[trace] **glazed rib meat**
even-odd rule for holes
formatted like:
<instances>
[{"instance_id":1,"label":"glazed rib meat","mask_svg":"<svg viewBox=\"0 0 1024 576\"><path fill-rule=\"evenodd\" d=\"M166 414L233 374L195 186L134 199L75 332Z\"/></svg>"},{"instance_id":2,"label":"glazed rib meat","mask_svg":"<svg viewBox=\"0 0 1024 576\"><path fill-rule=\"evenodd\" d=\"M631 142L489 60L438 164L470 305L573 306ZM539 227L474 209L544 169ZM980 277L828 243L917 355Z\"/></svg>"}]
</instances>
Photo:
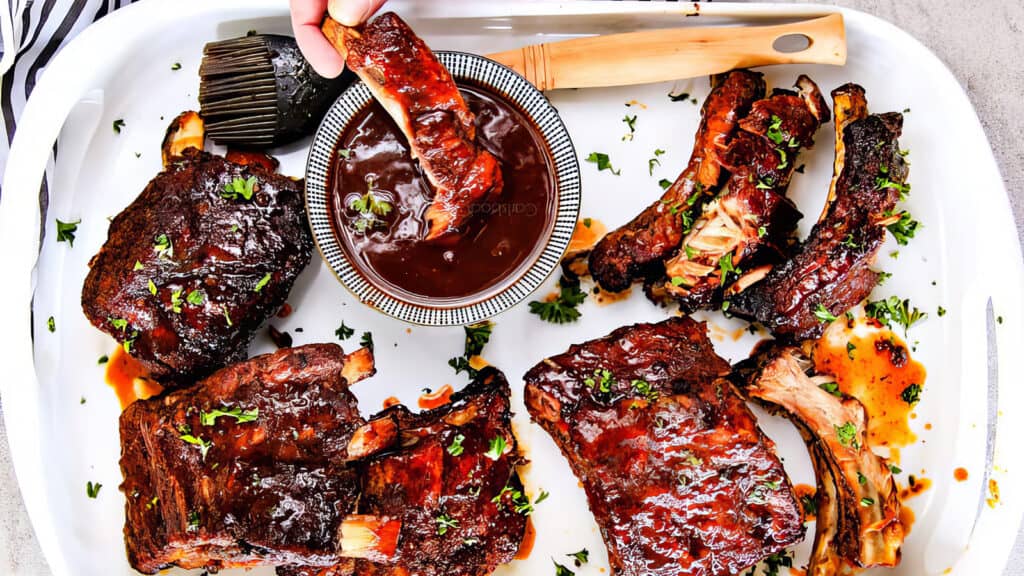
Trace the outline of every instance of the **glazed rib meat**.
<instances>
[{"instance_id":1,"label":"glazed rib meat","mask_svg":"<svg viewBox=\"0 0 1024 576\"><path fill-rule=\"evenodd\" d=\"M607 546L613 574L629 576L731 576L802 539L802 515L772 442L764 436L744 401L726 377L730 365L715 354L702 324L682 316L654 324L640 324L618 329L606 337L571 347L566 353L544 360L526 374L526 405L533 419L554 438L583 486Z\"/></svg>"},{"instance_id":2,"label":"glazed rib meat","mask_svg":"<svg viewBox=\"0 0 1024 576\"><path fill-rule=\"evenodd\" d=\"M811 362L796 348L781 348L765 354L746 391L752 397L783 413L797 425L809 446L818 482L816 537L808 572L808 576L832 576L845 573L848 566L863 568L898 565L904 535L897 489L890 469L885 460L875 455L867 444L868 417L864 406L854 398L836 396L819 387L819 383L835 381L831 376L807 374Z\"/></svg>"},{"instance_id":3,"label":"glazed rib meat","mask_svg":"<svg viewBox=\"0 0 1024 576\"><path fill-rule=\"evenodd\" d=\"M863 88L853 84L847 84L833 91L837 141L834 177L824 212L808 238L793 258L772 269L765 279L731 298L730 312L760 321L779 338L793 341L820 336L826 324L820 318L822 309L833 315L840 315L867 297L877 282L878 274L869 268L885 238L886 226L898 218L893 212L897 202L906 190L907 165L900 152L898 139L902 129L902 114L868 114Z\"/></svg>"},{"instance_id":4,"label":"glazed rib meat","mask_svg":"<svg viewBox=\"0 0 1024 576\"><path fill-rule=\"evenodd\" d=\"M154 178L134 201L111 221L106 243L92 260L82 291L82 308L92 324L115 338L158 379L186 379L207 374L230 362L244 359L256 329L283 305L295 280L311 259L312 241L306 221L302 181L282 176L257 165L243 166L192 147L173 157L174 162Z\"/></svg>"},{"instance_id":5,"label":"glazed rib meat","mask_svg":"<svg viewBox=\"0 0 1024 576\"><path fill-rule=\"evenodd\" d=\"M347 28L328 17L323 24L324 33L339 52L345 56L347 67L358 75L395 121L408 140L411 152L434 187L435 196L424 217L430 227L425 240L434 240L457 232L471 215L473 205L488 196L500 194L503 184L501 169L497 159L475 142L475 117L469 109L450 74L429 48L400 17L389 11L359 28Z\"/></svg>"},{"instance_id":6,"label":"glazed rib meat","mask_svg":"<svg viewBox=\"0 0 1024 576\"><path fill-rule=\"evenodd\" d=\"M698 215L705 200L714 196L722 178L720 155L730 141L739 120L746 114L753 102L763 97L765 85L761 74L743 70L737 70L716 78L715 85L703 105L701 124L696 136L693 151L686 168L658 201L648 207L631 221L606 235L591 251L588 262L589 272L603 289L613 292L625 290L638 280L651 275L658 276L664 260L677 250L692 220Z\"/></svg>"},{"instance_id":7,"label":"glazed rib meat","mask_svg":"<svg viewBox=\"0 0 1024 576\"><path fill-rule=\"evenodd\" d=\"M282 350L223 368L189 389L131 404L120 417L122 486L126 499L125 539L129 561L136 570L150 575L166 567L217 569L272 564L301 564L329 566L343 561L335 543L342 520L355 510L359 489L358 473L347 461L351 437L364 422L347 386L374 373L372 352L365 348L347 356L334 344L315 344Z\"/></svg>"},{"instance_id":8,"label":"glazed rib meat","mask_svg":"<svg viewBox=\"0 0 1024 576\"><path fill-rule=\"evenodd\" d=\"M357 514L343 524L342 553L356 558L355 573L360 576L448 576L484 576L513 558L524 536L529 503L516 470L521 461L510 423L508 383L499 371L486 367L467 388L453 396L451 404L415 415L399 404L373 417L381 432L372 442L388 448L359 463L362 492ZM311 567L278 569L280 576L348 575L344 565L325 572ZM503 438L505 449L499 454L489 452L495 439ZM380 530L390 522L401 527L397 530Z\"/></svg>"},{"instance_id":9,"label":"glazed rib meat","mask_svg":"<svg viewBox=\"0 0 1024 576\"><path fill-rule=\"evenodd\" d=\"M739 123L739 129L718 158L729 175L720 195L706 205L676 254L665 263L665 273L660 289L677 301L684 312L717 306L730 282L729 292L736 292L762 276L789 253L790 240L801 214L785 195L795 168L799 151L813 145L813 137L819 126L830 118L827 106L817 86L805 75L797 79L798 93L776 89L772 95L753 104L749 113Z\"/></svg>"}]
</instances>

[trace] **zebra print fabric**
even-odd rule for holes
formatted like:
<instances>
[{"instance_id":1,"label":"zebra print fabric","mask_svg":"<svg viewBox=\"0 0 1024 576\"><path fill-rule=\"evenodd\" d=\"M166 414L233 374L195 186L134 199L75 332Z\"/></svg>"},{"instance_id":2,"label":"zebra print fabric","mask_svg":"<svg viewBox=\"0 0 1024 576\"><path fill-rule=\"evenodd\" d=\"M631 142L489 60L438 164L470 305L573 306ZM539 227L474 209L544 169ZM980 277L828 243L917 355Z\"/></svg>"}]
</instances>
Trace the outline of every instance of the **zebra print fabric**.
<instances>
[{"instance_id":1,"label":"zebra print fabric","mask_svg":"<svg viewBox=\"0 0 1024 576\"><path fill-rule=\"evenodd\" d=\"M0 130L4 136L0 140L0 174L6 169L9 148L15 133L19 116L41 73L61 48L88 25L116 9L129 4L135 0L6 0L6 6L0 7L0 36L2 40L2 55L0 59L0 110L3 120ZM41 201L45 211L46 202L44 181Z\"/></svg>"}]
</instances>

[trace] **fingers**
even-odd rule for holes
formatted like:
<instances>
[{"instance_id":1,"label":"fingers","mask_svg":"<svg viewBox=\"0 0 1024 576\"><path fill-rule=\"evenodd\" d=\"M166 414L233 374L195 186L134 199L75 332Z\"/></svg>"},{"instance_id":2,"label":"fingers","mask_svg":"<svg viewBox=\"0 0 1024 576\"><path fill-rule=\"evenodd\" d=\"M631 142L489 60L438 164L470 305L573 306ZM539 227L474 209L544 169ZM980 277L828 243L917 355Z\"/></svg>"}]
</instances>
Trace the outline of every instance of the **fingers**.
<instances>
[{"instance_id":1,"label":"fingers","mask_svg":"<svg viewBox=\"0 0 1024 576\"><path fill-rule=\"evenodd\" d=\"M328 5L328 10L333 18L345 26L355 26L360 24L367 20L375 13L376 13L387 0L329 0Z\"/></svg>"},{"instance_id":2,"label":"fingers","mask_svg":"<svg viewBox=\"0 0 1024 576\"><path fill-rule=\"evenodd\" d=\"M326 78L332 78L338 76L344 68L344 60L326 39L320 29L321 24L328 0L290 0L292 26L295 37L301 51L317 73Z\"/></svg>"}]
</instances>

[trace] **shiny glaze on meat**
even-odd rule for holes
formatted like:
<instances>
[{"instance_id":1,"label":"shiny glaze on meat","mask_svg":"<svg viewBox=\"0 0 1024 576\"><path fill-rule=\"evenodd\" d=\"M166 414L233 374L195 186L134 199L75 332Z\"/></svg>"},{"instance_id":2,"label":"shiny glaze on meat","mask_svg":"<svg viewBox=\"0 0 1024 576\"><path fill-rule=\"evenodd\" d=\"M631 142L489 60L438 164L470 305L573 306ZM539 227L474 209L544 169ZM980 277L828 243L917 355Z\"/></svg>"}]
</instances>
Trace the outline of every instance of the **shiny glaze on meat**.
<instances>
[{"instance_id":1,"label":"shiny glaze on meat","mask_svg":"<svg viewBox=\"0 0 1024 576\"><path fill-rule=\"evenodd\" d=\"M721 165L729 174L721 194L707 204L675 256L666 261L662 289L679 303L684 312L719 306L727 284L733 293L742 290L751 277L764 277L761 269L778 263L788 255L800 213L785 195L797 163L799 150L813 146L813 137L821 123L829 121L829 111L817 86L807 76L800 76L796 83L800 94L776 89L772 95L753 104L749 113L739 123L739 129L720 156ZM730 272L723 278L723 257L737 270L742 270L738 275Z\"/></svg>"},{"instance_id":2,"label":"shiny glaze on meat","mask_svg":"<svg viewBox=\"0 0 1024 576\"><path fill-rule=\"evenodd\" d=\"M605 236L593 249L588 260L589 272L604 290L615 292L624 290L643 277L660 272L663 261L678 249L686 231L683 221L684 213L692 220L699 214L704 201L714 196L721 179L720 153L725 148L739 121L754 102L764 95L765 85L761 74L743 70L737 70L720 77L701 108L702 121L696 136L692 155L686 168L658 201L648 207L631 221ZM695 194L699 195L691 202L686 202Z\"/></svg>"},{"instance_id":3,"label":"shiny glaze on meat","mask_svg":"<svg viewBox=\"0 0 1024 576\"><path fill-rule=\"evenodd\" d=\"M150 182L140 195L111 222L106 243L91 261L81 298L83 310L92 324L128 346L130 354L144 364L152 376L164 381L205 375L230 362L243 359L257 328L283 305L296 278L309 262L313 243L306 220L301 181L282 176L255 165L245 166L190 148ZM256 178L252 200L224 198L225 186L238 179ZM191 304L186 297L195 290L203 295L202 304ZM165 234L170 246L162 254L157 248L157 239ZM269 273L269 279L257 290L257 286ZM114 325L122 319L127 323L123 328Z\"/></svg>"},{"instance_id":4,"label":"shiny glaze on meat","mask_svg":"<svg viewBox=\"0 0 1024 576\"><path fill-rule=\"evenodd\" d=\"M342 560L336 552L336 533L344 516L354 510L359 491L358 475L347 462L347 446L355 430L364 423L348 384L373 373L372 360L365 348L346 357L336 344L313 344L264 355L224 368L189 389L131 404L121 415L123 491L126 497L125 538L129 561L136 570L150 574L170 566L213 569L244 566L302 563L329 566ZM241 422L229 415L204 424L202 416L215 410L256 413L254 421Z\"/></svg>"},{"instance_id":5,"label":"shiny glaze on meat","mask_svg":"<svg viewBox=\"0 0 1024 576\"><path fill-rule=\"evenodd\" d=\"M836 170L828 202L823 215L795 256L770 272L765 279L731 299L730 312L759 321L772 330L776 337L793 341L821 336L826 324L814 314L819 306L838 317L868 296L877 282L878 274L869 268L886 236L885 222L891 218L907 176L908 168L899 148L903 117L897 113L868 115L863 88L849 83L833 91L837 136Z\"/></svg>"},{"instance_id":6,"label":"shiny glaze on meat","mask_svg":"<svg viewBox=\"0 0 1024 576\"><path fill-rule=\"evenodd\" d=\"M375 550L366 551L371 558L357 560L354 573L360 576L449 576L487 576L499 565L512 560L523 539L528 516L516 509L512 491L523 491L516 469L522 462L510 423L508 382L495 368L485 368L467 388L453 396L451 404L416 414L399 405L387 409L374 417L374 421L393 420L398 436L380 438L381 443L393 443L359 465L362 493L358 508L360 523L378 519L400 520L401 527L394 550L382 558ZM326 571L311 567L277 569L280 576L339 576L350 573L347 564ZM494 461L486 455L491 440L500 436L507 441L506 451ZM438 518L445 516L454 524L440 534ZM461 434L461 454L451 448Z\"/></svg>"},{"instance_id":7,"label":"shiny glaze on meat","mask_svg":"<svg viewBox=\"0 0 1024 576\"><path fill-rule=\"evenodd\" d=\"M436 240L458 232L469 217L473 204L492 194L500 194L502 187L502 173L498 161L491 153L477 145L474 118L449 73L428 47L401 18L389 11L357 28L346 28L328 17L323 25L327 37L346 58L346 65L359 76L400 127L408 139L413 157L417 159L435 190L435 196L425 215L429 228L425 240Z\"/></svg>"},{"instance_id":8,"label":"shiny glaze on meat","mask_svg":"<svg viewBox=\"0 0 1024 576\"><path fill-rule=\"evenodd\" d=\"M714 353L703 325L686 318L673 318L657 324L640 324L618 329L606 337L571 347L566 353L545 360L526 373L526 403L532 418L551 434L582 482L608 550L613 574L630 576L733 575L800 540L803 534L800 509L773 445L761 432L751 412L728 380L729 365ZM651 389L643 392L635 382L644 381Z\"/></svg>"}]
</instances>

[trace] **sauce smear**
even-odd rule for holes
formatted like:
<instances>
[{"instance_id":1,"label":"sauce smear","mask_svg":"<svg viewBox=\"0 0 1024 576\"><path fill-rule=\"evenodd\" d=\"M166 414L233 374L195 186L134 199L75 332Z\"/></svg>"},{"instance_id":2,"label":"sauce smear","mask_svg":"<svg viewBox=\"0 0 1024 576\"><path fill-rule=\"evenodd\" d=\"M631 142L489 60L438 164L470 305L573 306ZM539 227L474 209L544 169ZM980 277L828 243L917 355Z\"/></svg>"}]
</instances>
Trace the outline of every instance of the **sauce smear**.
<instances>
[{"instance_id":1,"label":"sauce smear","mask_svg":"<svg viewBox=\"0 0 1024 576\"><path fill-rule=\"evenodd\" d=\"M841 392L856 398L865 405L869 416L868 439L871 446L906 446L916 441L916 436L909 428L909 416L925 383L926 373L924 366L911 358L906 344L891 330L875 326L872 321L858 318L850 328L845 321L835 321L815 344L813 354L816 372L834 376Z\"/></svg>"},{"instance_id":2,"label":"sauce smear","mask_svg":"<svg viewBox=\"0 0 1024 576\"><path fill-rule=\"evenodd\" d=\"M418 404L420 408L425 410L437 408L445 405L451 402L451 397L453 393L453 389L451 385L445 384L437 390L431 393L427 393L420 396L418 400Z\"/></svg>"},{"instance_id":3,"label":"sauce smear","mask_svg":"<svg viewBox=\"0 0 1024 576\"><path fill-rule=\"evenodd\" d=\"M106 381L113 389L119 401L121 408L125 408L137 399L146 399L160 393L164 389L158 383L150 378L148 372L142 364L123 351L123 347L118 346L110 356L106 370Z\"/></svg>"},{"instance_id":4,"label":"sauce smear","mask_svg":"<svg viewBox=\"0 0 1024 576\"><path fill-rule=\"evenodd\" d=\"M428 230L424 215L434 195L417 162L412 159L406 138L381 106L374 102L355 117L338 143L328 185L331 219L336 233L350 260L370 282L390 293L412 301L435 298L456 299L500 289L520 276L542 247L553 226L556 201L553 162L543 140L528 118L503 98L476 86L463 85L459 88L476 119L478 145L492 153L501 164L504 187L500 193L474 205L473 216L459 235L435 242L422 242ZM369 220L352 206L369 193L391 207L374 213Z\"/></svg>"}]
</instances>

